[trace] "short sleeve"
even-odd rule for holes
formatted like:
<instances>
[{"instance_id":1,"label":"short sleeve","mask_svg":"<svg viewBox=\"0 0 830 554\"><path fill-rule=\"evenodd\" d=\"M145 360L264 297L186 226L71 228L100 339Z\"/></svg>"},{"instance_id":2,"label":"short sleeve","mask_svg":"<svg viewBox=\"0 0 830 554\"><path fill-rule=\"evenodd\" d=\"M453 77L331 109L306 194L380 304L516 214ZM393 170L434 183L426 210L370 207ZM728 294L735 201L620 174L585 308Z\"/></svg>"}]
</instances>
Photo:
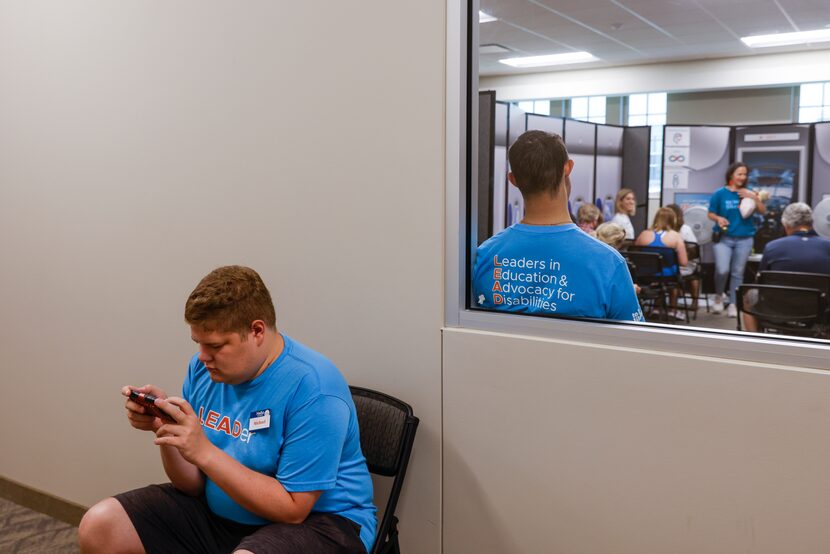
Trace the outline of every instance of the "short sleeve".
<instances>
[{"instance_id":1,"label":"short sleeve","mask_svg":"<svg viewBox=\"0 0 830 554\"><path fill-rule=\"evenodd\" d=\"M610 304L608 318L613 320L624 321L643 321L643 316L629 271L625 263L618 263L612 279Z\"/></svg>"},{"instance_id":2,"label":"short sleeve","mask_svg":"<svg viewBox=\"0 0 830 554\"><path fill-rule=\"evenodd\" d=\"M185 378L182 385L182 398L186 400L187 402L192 404L191 398L192 386L192 379L194 367L197 357L195 354L191 359L188 366L188 370L186 373Z\"/></svg>"},{"instance_id":3,"label":"short sleeve","mask_svg":"<svg viewBox=\"0 0 830 554\"><path fill-rule=\"evenodd\" d=\"M319 395L291 414L286 422L285 439L278 462L276 478L290 492L303 492L332 489L335 485L349 423L350 411L346 402L335 396Z\"/></svg>"},{"instance_id":4,"label":"short sleeve","mask_svg":"<svg viewBox=\"0 0 830 554\"><path fill-rule=\"evenodd\" d=\"M720 215L718 207L719 201L718 203L719 195L716 191L710 198L708 211L716 214Z\"/></svg>"}]
</instances>

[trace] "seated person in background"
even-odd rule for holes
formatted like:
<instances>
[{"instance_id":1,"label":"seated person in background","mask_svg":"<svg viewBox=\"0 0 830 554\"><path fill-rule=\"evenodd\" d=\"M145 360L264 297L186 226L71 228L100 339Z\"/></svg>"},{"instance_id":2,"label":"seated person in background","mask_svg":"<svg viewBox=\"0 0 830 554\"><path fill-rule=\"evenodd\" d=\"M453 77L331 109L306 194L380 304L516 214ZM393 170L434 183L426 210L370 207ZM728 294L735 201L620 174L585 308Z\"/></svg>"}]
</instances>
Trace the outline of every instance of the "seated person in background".
<instances>
[{"instance_id":1,"label":"seated person in background","mask_svg":"<svg viewBox=\"0 0 830 554\"><path fill-rule=\"evenodd\" d=\"M782 213L781 221L787 236L771 241L765 246L760 264L759 271L785 271L830 274L830 240L819 236L813 229L812 209L807 204L799 202L788 205ZM748 331L758 332L757 319L743 312L743 328ZM754 298L744 298L745 305L752 305Z\"/></svg>"},{"instance_id":2,"label":"seated person in background","mask_svg":"<svg viewBox=\"0 0 830 554\"><path fill-rule=\"evenodd\" d=\"M782 213L781 221L787 236L768 242L764 249L759 270L789 271L830 274L830 240L819 236L813 229L812 209L807 204L799 202L788 205Z\"/></svg>"},{"instance_id":3,"label":"seated person in background","mask_svg":"<svg viewBox=\"0 0 830 554\"><path fill-rule=\"evenodd\" d=\"M669 248L675 251L677 264L681 267L687 265L688 261L685 244L678 232L674 230L676 219L674 212L670 208L664 207L659 209L655 215L651 228L643 231L635 241L635 245L639 246ZM676 311L676 305L678 290L675 286L671 291L671 299L672 315L679 320L685 319L685 315L681 312ZM669 276L678 275L679 269L676 264L663 268L663 276Z\"/></svg>"},{"instance_id":4,"label":"seated person in background","mask_svg":"<svg viewBox=\"0 0 830 554\"><path fill-rule=\"evenodd\" d=\"M676 204L670 204L666 206L674 212L676 219L674 230L678 231L683 241L697 244L698 241L691 227L685 224L682 209ZM695 273L699 263L699 259L688 259L688 264L679 268L682 277L686 277ZM697 279L688 281L690 286L690 292L693 299L692 309L697 309L699 296L700 280Z\"/></svg>"},{"instance_id":5,"label":"seated person in background","mask_svg":"<svg viewBox=\"0 0 830 554\"><path fill-rule=\"evenodd\" d=\"M615 213L611 221L621 226L626 232L625 238L632 240L636 237L630 217L634 215L636 211L636 198L633 190L627 188L623 188L619 190L616 196L614 205L615 209Z\"/></svg>"},{"instance_id":6,"label":"seated person in background","mask_svg":"<svg viewBox=\"0 0 830 554\"><path fill-rule=\"evenodd\" d=\"M635 241L635 245L639 246L660 247L673 249L676 253L677 263L681 266L687 265L688 261L685 244L679 233L674 230L676 219L673 211L670 208L664 207L659 209L655 215L653 222L652 227L641 232ZM678 265L673 265L664 269L663 276L669 276L678 274Z\"/></svg>"},{"instance_id":7,"label":"seated person in background","mask_svg":"<svg viewBox=\"0 0 830 554\"><path fill-rule=\"evenodd\" d=\"M606 244L617 250L619 250L625 240L625 232L622 227L615 223L607 222L599 225L596 230L596 238ZM640 286L635 283L634 285L635 293L639 295L641 290ZM634 271L633 270L630 265L630 271Z\"/></svg>"},{"instance_id":8,"label":"seated person in background","mask_svg":"<svg viewBox=\"0 0 830 554\"><path fill-rule=\"evenodd\" d=\"M372 483L360 445L356 411L348 385L336 367L323 356L278 331L271 296L258 274L248 267L230 266L216 269L201 280L186 302L185 319L199 350L190 361L180 397L169 397L155 386L125 387L127 417L133 428L151 432L170 483L139 488L99 502L84 515L78 530L82 553L197 552L274 553L367 553L373 545L376 523ZM155 407L172 418L163 420L128 398L131 389L156 396Z\"/></svg>"},{"instance_id":9,"label":"seated person in background","mask_svg":"<svg viewBox=\"0 0 830 554\"><path fill-rule=\"evenodd\" d=\"M596 238L615 249L619 250L625 240L625 230L618 224L610 222L606 222L599 225L596 230Z\"/></svg>"},{"instance_id":10,"label":"seated person in background","mask_svg":"<svg viewBox=\"0 0 830 554\"><path fill-rule=\"evenodd\" d=\"M683 213L682 209L676 204L670 204L666 206L674 212L676 219L674 230L679 232L680 235L684 242L698 243L698 240L691 227L684 222Z\"/></svg>"},{"instance_id":11,"label":"seated person in background","mask_svg":"<svg viewBox=\"0 0 830 554\"><path fill-rule=\"evenodd\" d=\"M643 318L626 262L618 252L584 233L572 221L568 209L568 198L571 186L569 176L574 165L560 136L536 130L522 134L510 148L508 154L511 170L508 176L509 182L520 190L525 204L524 218L478 246L473 274L473 302L479 307L503 311L550 315L561 315L639 321Z\"/></svg>"},{"instance_id":12,"label":"seated person in background","mask_svg":"<svg viewBox=\"0 0 830 554\"><path fill-rule=\"evenodd\" d=\"M581 205L577 213L577 224L580 229L592 236L596 237L596 228L602 221L600 210L594 204L586 203Z\"/></svg>"}]
</instances>

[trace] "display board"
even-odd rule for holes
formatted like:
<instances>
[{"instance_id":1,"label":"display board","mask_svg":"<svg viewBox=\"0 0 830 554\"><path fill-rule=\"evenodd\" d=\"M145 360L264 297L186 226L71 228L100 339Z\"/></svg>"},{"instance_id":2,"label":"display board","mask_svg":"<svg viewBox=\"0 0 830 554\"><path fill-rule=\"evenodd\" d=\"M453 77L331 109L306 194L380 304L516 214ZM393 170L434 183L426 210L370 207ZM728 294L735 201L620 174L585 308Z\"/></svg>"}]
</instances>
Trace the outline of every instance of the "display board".
<instances>
[{"instance_id":1,"label":"display board","mask_svg":"<svg viewBox=\"0 0 830 554\"><path fill-rule=\"evenodd\" d=\"M736 131L735 144L735 159L748 164L748 186L755 191L768 193L768 198L765 202L767 210L763 215L756 212L753 216L756 231L753 244L756 251L762 251L768 242L785 235L780 220L782 212L790 203L808 199L808 180L811 125L787 125L757 126L738 127Z\"/></svg>"},{"instance_id":2,"label":"display board","mask_svg":"<svg viewBox=\"0 0 830 554\"><path fill-rule=\"evenodd\" d=\"M507 199L507 190L508 186L507 177L508 124L508 116L509 104L501 102L496 102L494 108L495 113L494 120L494 149L493 164L493 203L491 225L485 234L493 235L505 228Z\"/></svg>"},{"instance_id":3,"label":"display board","mask_svg":"<svg viewBox=\"0 0 830 554\"><path fill-rule=\"evenodd\" d=\"M643 202L647 199L649 127L630 128L598 124L536 114L528 114L512 104L496 101L492 91L482 91L479 96L478 140L479 144L478 181L473 193L477 244L523 218L524 203L519 190L508 183L509 162L507 154L510 145L526 130L540 130L561 135L576 166L571 176L572 191L570 198L571 208L574 214L582 202L594 202L599 198L607 204L608 211L613 211L613 199L626 178L628 187L637 190L638 200ZM632 218L637 229L637 220Z\"/></svg>"},{"instance_id":4,"label":"display board","mask_svg":"<svg viewBox=\"0 0 830 554\"><path fill-rule=\"evenodd\" d=\"M477 154L478 158L477 187L473 200L476 207L476 218L473 224L473 228L477 229L476 238L476 246L489 237L492 226L494 182L494 167L495 143L494 139L495 127L495 91L481 91L479 95L478 142Z\"/></svg>"},{"instance_id":5,"label":"display board","mask_svg":"<svg viewBox=\"0 0 830 554\"><path fill-rule=\"evenodd\" d=\"M730 147L732 128L725 126L665 126L664 132L663 173L661 207L675 202L675 193L702 195L710 195L724 185L724 175L730 163Z\"/></svg>"},{"instance_id":6,"label":"display board","mask_svg":"<svg viewBox=\"0 0 830 554\"><path fill-rule=\"evenodd\" d=\"M571 173L571 193L570 198L572 211L576 212L582 202L594 202L594 186L596 143L596 124L570 119L566 119L564 126L564 137L570 157L574 162L574 167Z\"/></svg>"},{"instance_id":7,"label":"display board","mask_svg":"<svg viewBox=\"0 0 830 554\"><path fill-rule=\"evenodd\" d=\"M770 198L767 203L768 208L779 212L791 202L808 199L807 189L808 161L810 138L810 125L775 125L773 126L749 126L736 128L735 141L735 159L745 162L749 166L748 185L755 190L769 192Z\"/></svg>"},{"instance_id":8,"label":"display board","mask_svg":"<svg viewBox=\"0 0 830 554\"><path fill-rule=\"evenodd\" d=\"M537 114L526 114L526 130L539 130L558 135L563 137L564 129L564 122L563 118L546 116Z\"/></svg>"},{"instance_id":9,"label":"display board","mask_svg":"<svg viewBox=\"0 0 830 554\"><path fill-rule=\"evenodd\" d=\"M647 208L650 165L650 150L651 126L641 126L639 127L625 127L623 134L623 148L622 187L633 190L637 199L637 211L631 219L636 235L646 227L649 216ZM613 212L613 198L611 198L612 208Z\"/></svg>"},{"instance_id":10,"label":"display board","mask_svg":"<svg viewBox=\"0 0 830 554\"><path fill-rule=\"evenodd\" d=\"M524 202L520 192L516 187L507 183L507 200L505 225L509 226L519 222L523 218L524 210ZM526 131L526 113L513 104L508 105L508 145L512 145L520 135ZM509 172L509 161L508 159L507 171Z\"/></svg>"},{"instance_id":11,"label":"display board","mask_svg":"<svg viewBox=\"0 0 830 554\"><path fill-rule=\"evenodd\" d=\"M596 125L596 145L594 203L598 200L602 203L603 216L607 221L612 216L614 208L613 204L617 191L622 188L623 170L623 154L624 128L604 125Z\"/></svg>"},{"instance_id":12,"label":"display board","mask_svg":"<svg viewBox=\"0 0 830 554\"><path fill-rule=\"evenodd\" d=\"M812 164L812 188L810 197L808 203L813 207L826 198L830 198L830 122L818 123L814 125L814 134Z\"/></svg>"}]
</instances>

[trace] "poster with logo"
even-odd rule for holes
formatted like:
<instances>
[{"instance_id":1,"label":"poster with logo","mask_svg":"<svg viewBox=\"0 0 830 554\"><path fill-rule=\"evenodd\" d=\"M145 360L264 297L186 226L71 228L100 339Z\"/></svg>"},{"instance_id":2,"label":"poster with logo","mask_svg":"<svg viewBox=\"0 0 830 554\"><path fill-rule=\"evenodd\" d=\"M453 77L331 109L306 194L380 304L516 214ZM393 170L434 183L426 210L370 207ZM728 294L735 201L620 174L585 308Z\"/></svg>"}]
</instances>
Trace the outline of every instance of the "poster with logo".
<instances>
[{"instance_id":1,"label":"poster with logo","mask_svg":"<svg viewBox=\"0 0 830 554\"><path fill-rule=\"evenodd\" d=\"M690 147L666 147L664 154L664 167L676 167L680 168L689 166Z\"/></svg>"},{"instance_id":2,"label":"poster with logo","mask_svg":"<svg viewBox=\"0 0 830 554\"><path fill-rule=\"evenodd\" d=\"M664 188L674 190L683 190L689 188L689 169L676 169L667 167L664 176Z\"/></svg>"}]
</instances>

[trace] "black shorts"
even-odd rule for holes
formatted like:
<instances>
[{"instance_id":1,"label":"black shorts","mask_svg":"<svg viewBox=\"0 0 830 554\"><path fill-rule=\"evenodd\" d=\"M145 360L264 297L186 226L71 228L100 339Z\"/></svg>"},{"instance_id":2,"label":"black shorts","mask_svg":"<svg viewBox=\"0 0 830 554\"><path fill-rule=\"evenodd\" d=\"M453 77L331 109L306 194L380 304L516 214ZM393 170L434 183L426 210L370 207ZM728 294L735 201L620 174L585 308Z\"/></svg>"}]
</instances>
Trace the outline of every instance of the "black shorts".
<instances>
[{"instance_id":1,"label":"black shorts","mask_svg":"<svg viewBox=\"0 0 830 554\"><path fill-rule=\"evenodd\" d=\"M192 497L179 492L170 483L162 485L151 485L114 496L125 509L148 554L171 554L188 553L209 554L230 553L238 549L245 549L258 554L279 553L352 554L367 554L359 535L361 526L347 518L332 514L312 512L302 524L275 523L263 525L245 525L215 515L209 508L204 497Z\"/></svg>"}]
</instances>

